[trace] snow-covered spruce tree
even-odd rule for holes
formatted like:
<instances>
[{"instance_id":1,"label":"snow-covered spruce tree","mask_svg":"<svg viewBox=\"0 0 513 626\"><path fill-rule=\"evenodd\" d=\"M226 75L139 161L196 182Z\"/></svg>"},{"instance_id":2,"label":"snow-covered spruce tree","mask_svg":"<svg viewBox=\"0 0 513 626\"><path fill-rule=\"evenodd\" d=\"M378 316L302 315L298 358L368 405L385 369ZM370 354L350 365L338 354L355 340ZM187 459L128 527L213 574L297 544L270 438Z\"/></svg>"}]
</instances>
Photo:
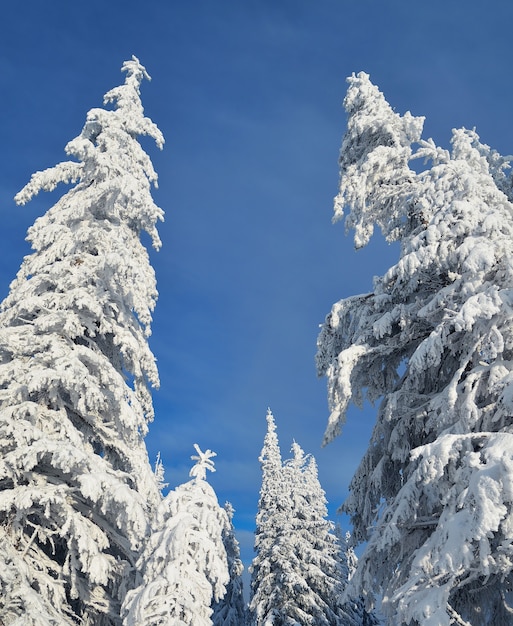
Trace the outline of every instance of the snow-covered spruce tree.
<instances>
[{"instance_id":1,"label":"snow-covered spruce tree","mask_svg":"<svg viewBox=\"0 0 513 626\"><path fill-rule=\"evenodd\" d=\"M234 510L230 502L226 502L224 508L226 512L229 523L223 532L223 544L226 550L228 569L230 578L226 586L226 591L223 597L214 603L212 621L214 626L244 626L246 623L246 605L244 600L242 575L244 568L243 564L240 558L240 551L239 544L235 536L235 531L233 525L233 518Z\"/></svg>"},{"instance_id":2,"label":"snow-covered spruce tree","mask_svg":"<svg viewBox=\"0 0 513 626\"><path fill-rule=\"evenodd\" d=\"M219 506L215 492L206 479L206 470L215 471L212 459L216 454L208 450L203 453L195 443L197 455L190 457L197 462L189 472L192 479L169 492L158 509L153 532L138 563L138 569L143 574L137 588L128 592L123 610L125 626L155 626L159 625L212 626L212 603L224 596L229 578L226 552L223 543L223 535L229 529L229 521L225 510Z\"/></svg>"},{"instance_id":3,"label":"snow-covered spruce tree","mask_svg":"<svg viewBox=\"0 0 513 626\"><path fill-rule=\"evenodd\" d=\"M335 532L340 547L339 558L343 591L340 597L340 607L341 623L345 626L379 626L380 622L373 611L368 612L365 608L363 597L359 597L355 600L351 594L352 589L349 584L356 570L358 560L350 541L350 532L343 535L340 526L337 526Z\"/></svg>"},{"instance_id":4,"label":"snow-covered spruce tree","mask_svg":"<svg viewBox=\"0 0 513 626\"><path fill-rule=\"evenodd\" d=\"M374 591L381 592L389 624L421 624L427 626L513 624L512 590L513 548L513 207L505 193L512 193L506 160L480 143L475 131L453 130L451 154L420 138L423 119L395 114L366 74L351 77L345 105L350 119L341 150L341 182L334 210L338 219L348 205L347 225L355 228L357 246L366 244L376 223L388 240L401 242L400 260L382 277L375 279L373 292L336 302L320 333L317 354L319 373L327 376L331 413L325 442L338 435L349 403L382 398L370 445L351 483L345 509L352 517L356 542L368 542L353 581L371 597ZM413 157L427 158L431 166L417 173L408 164Z\"/></svg>"},{"instance_id":5,"label":"snow-covered spruce tree","mask_svg":"<svg viewBox=\"0 0 513 626\"><path fill-rule=\"evenodd\" d=\"M252 567L252 598L250 603L251 623L257 626L269 625L280 626L297 624L304 625L328 626L341 624L338 614L339 597L342 590L340 569L337 557L338 547L332 524L326 518L327 512L325 495L319 483L315 460L310 456L306 457L298 444L293 445L294 457L282 466L273 416L269 411L267 416L268 430L260 459L262 464L263 479L257 519L257 532L255 544L256 555Z\"/></svg>"},{"instance_id":6,"label":"snow-covered spruce tree","mask_svg":"<svg viewBox=\"0 0 513 626\"><path fill-rule=\"evenodd\" d=\"M61 182L74 185L29 231L28 237L34 252L25 258L0 312L0 624L50 626L77 624L100 626L120 624L120 603L133 580L133 568L160 496L143 440L153 413L149 387L158 385L157 370L147 342L156 295L155 277L139 235L148 231L156 248L161 246L155 227L163 212L153 202L149 188L157 179L149 158L136 140L138 135L150 135L160 148L164 141L158 128L143 114L139 90L146 71L135 57L123 65L126 83L106 93L105 103L114 103L113 110L91 109L81 134L66 146L66 152L76 159L35 174L15 200L23 205L41 190L52 190Z\"/></svg>"},{"instance_id":7,"label":"snow-covered spruce tree","mask_svg":"<svg viewBox=\"0 0 513 626\"><path fill-rule=\"evenodd\" d=\"M284 463L285 483L291 485L292 515L290 519L290 534L292 551L289 560L289 569L285 582L290 588L290 595L295 598L290 615L299 624L314 624L320 626L330 626L342 623L339 616L338 606L342 590L342 574L338 557L339 547L333 523L327 519L327 503L325 493L319 482L317 464L313 455L305 455L301 447L295 442L292 447L293 457Z\"/></svg>"},{"instance_id":8,"label":"snow-covered spruce tree","mask_svg":"<svg viewBox=\"0 0 513 626\"><path fill-rule=\"evenodd\" d=\"M249 607L251 626L261 626L265 624L273 624L273 615L278 615L273 606L280 606L281 594L278 582L280 578L283 559L278 543L282 528L290 515L290 502L284 480L281 455L274 417L269 408L266 415L267 430L259 459L262 471L262 482L257 512L254 550L256 554L250 567L251 579L251 597Z\"/></svg>"}]
</instances>

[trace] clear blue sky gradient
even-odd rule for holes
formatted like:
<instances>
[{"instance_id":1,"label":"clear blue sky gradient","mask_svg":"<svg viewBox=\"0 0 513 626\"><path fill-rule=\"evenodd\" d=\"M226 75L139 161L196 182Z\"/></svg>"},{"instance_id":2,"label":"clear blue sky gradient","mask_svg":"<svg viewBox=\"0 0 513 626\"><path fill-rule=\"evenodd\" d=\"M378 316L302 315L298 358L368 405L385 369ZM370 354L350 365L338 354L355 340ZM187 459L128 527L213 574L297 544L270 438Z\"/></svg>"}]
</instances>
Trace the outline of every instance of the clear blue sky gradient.
<instances>
[{"instance_id":1,"label":"clear blue sky gradient","mask_svg":"<svg viewBox=\"0 0 513 626\"><path fill-rule=\"evenodd\" d=\"M145 143L160 178L155 200L167 213L161 229L162 251L152 255L160 292L151 341L160 368L161 390L155 394L156 418L147 441L151 458L161 451L171 487L187 479L194 442L217 451L217 473L210 478L221 501L230 500L236 510L235 520L246 563L252 558L252 537L260 481L259 454L265 432L265 413L269 405L275 414L283 455L287 457L293 438L317 458L332 517L347 493L347 484L365 447L374 419L373 408L351 411L343 436L323 450L320 446L327 416L325 381L316 379L314 360L318 327L337 299L371 289L373 275L384 273L398 253L377 238L368 249L356 253L342 224L331 225L332 199L337 191L337 158L346 118L341 106L348 74L365 70L398 112L426 116L425 134L447 148L451 127L476 127L483 141L506 154L513 152L511 60L513 56L513 3L509 0L432 0L428 2L361 0L164 0L10 1L3 3L0 27L0 73L2 80L0 135L0 206L1 216L0 295L3 299L28 247L24 240L27 227L55 201L58 192L40 195L26 207L16 208L12 198L34 172L66 159L63 146L80 132L88 109L101 105L103 93L124 81L119 67L135 53L154 79L141 88L146 113L161 127L167 142L163 153Z\"/></svg>"}]
</instances>

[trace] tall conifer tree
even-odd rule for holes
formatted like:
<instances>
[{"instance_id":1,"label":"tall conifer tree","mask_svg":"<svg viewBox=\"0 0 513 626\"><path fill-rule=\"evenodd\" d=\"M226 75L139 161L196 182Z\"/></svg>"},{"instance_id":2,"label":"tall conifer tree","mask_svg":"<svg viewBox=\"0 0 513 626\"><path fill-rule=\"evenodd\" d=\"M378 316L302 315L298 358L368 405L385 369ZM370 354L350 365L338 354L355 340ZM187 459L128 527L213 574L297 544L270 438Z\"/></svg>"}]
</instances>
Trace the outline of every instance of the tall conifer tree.
<instances>
[{"instance_id":1,"label":"tall conifer tree","mask_svg":"<svg viewBox=\"0 0 513 626\"><path fill-rule=\"evenodd\" d=\"M262 470L262 482L256 519L255 548L256 555L251 566L251 598L249 606L251 625L261 626L268 620L272 624L273 614L277 615L281 600L281 595L279 581L283 564L283 556L279 548L278 541L284 526L290 514L290 501L284 481L281 455L274 417L269 408L266 416L267 430L259 459Z\"/></svg>"},{"instance_id":2,"label":"tall conifer tree","mask_svg":"<svg viewBox=\"0 0 513 626\"><path fill-rule=\"evenodd\" d=\"M162 148L163 138L155 124L144 116L140 98L140 82L149 76L135 57L123 64L125 83L107 93L104 100L114 108L90 110L81 134L66 146L67 154L75 158L34 175L15 200L23 205L41 190L52 190L60 183L72 184L71 189L29 230L28 237L34 252L25 258L0 312L0 624L31 626L69 625L118 626L121 600L134 579L133 568L160 497L143 440L153 413L149 388L159 383L154 359L147 343L156 296L155 277L140 238L142 231L148 232L156 249L160 244L155 224L163 215L152 199L149 188L158 180L150 160L137 141L138 135L148 135Z\"/></svg>"},{"instance_id":3,"label":"tall conifer tree","mask_svg":"<svg viewBox=\"0 0 513 626\"><path fill-rule=\"evenodd\" d=\"M353 580L365 593L382 592L388 624L434 626L469 623L473 626L512 624L513 562L512 526L513 522L513 423L513 323L511 287L513 283L513 210L507 160L480 143L475 131L453 130L451 153L421 139L423 119L396 114L364 73L351 77L345 105L350 119L342 146L340 191L335 207L337 218L349 207L347 226L354 227L356 246L367 244L376 223L389 241L401 241L400 259L383 277L375 279L373 292L343 300L333 306L319 337L318 372L327 375L331 413L325 441L338 435L349 402L382 399L370 445L350 485L350 496L344 507L352 516L355 540L367 544ZM408 163L417 156L427 160L429 167L417 173Z\"/></svg>"}]
</instances>

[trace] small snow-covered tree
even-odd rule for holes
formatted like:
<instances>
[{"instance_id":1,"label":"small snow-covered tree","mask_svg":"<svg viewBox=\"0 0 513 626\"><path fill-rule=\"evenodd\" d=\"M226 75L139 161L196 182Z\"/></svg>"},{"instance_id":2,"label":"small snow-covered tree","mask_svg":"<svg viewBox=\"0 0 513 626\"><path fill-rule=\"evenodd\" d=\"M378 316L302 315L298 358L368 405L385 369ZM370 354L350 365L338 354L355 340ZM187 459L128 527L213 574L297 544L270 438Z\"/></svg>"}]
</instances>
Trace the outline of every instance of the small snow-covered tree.
<instances>
[{"instance_id":1,"label":"small snow-covered tree","mask_svg":"<svg viewBox=\"0 0 513 626\"><path fill-rule=\"evenodd\" d=\"M236 538L233 523L233 517L234 511L232 505L227 501L224 508L226 512L229 524L223 532L223 543L226 551L228 568L230 578L226 586L226 591L223 597L216 602L213 607L213 614L212 618L213 626L244 626L246 623L246 605L244 600L242 575L244 568L243 564L240 558L240 551L239 544Z\"/></svg>"},{"instance_id":2,"label":"small snow-covered tree","mask_svg":"<svg viewBox=\"0 0 513 626\"><path fill-rule=\"evenodd\" d=\"M339 557L343 591L340 597L340 607L341 621L344 626L379 626L380 622L373 611L368 612L365 608L362 596L355 599L351 594L352 590L349 584L357 568L358 559L350 542L350 533L343 535L340 526L336 526L336 534L340 548Z\"/></svg>"},{"instance_id":3,"label":"small snow-covered tree","mask_svg":"<svg viewBox=\"0 0 513 626\"><path fill-rule=\"evenodd\" d=\"M397 240L401 243L400 260L375 282L373 292L336 302L322 329L318 343L318 373L327 375L330 415L325 442L332 440L340 430L348 404L382 398L370 445L351 483L345 509L352 517L355 541L367 543L352 581L368 594L381 593L389 624L418 624L424 626L511 624L513 619L513 489L513 296L513 210L507 160L480 143L475 131L453 130L451 153L421 139L423 119L395 114L366 74L351 77L345 104L349 116L347 133L342 143L340 192L334 205L337 219L348 205L347 226L355 228L357 246L366 244L376 223L389 241ZM408 163L417 156L428 160L429 166L417 173Z\"/></svg>"},{"instance_id":4,"label":"small snow-covered tree","mask_svg":"<svg viewBox=\"0 0 513 626\"><path fill-rule=\"evenodd\" d=\"M151 313L157 297L154 274L139 236L148 231L156 248L160 246L155 223L163 217L149 191L157 179L150 160L136 139L147 134L162 148L163 138L156 125L142 113L140 82L149 76L135 57L123 65L126 83L106 93L105 103L113 103L113 109L91 109L81 134L66 146L66 152L74 159L34 175L15 200L23 205L41 190L53 190L60 182L73 184L67 193L29 229L28 237L34 252L25 258L0 312L0 623L24 626L50 626L76 624L103 626L120 624L119 609L127 586L134 583L133 567L160 496L143 440L153 413L149 388L158 384L157 369L146 339L150 333Z\"/></svg>"},{"instance_id":5,"label":"small snow-covered tree","mask_svg":"<svg viewBox=\"0 0 513 626\"><path fill-rule=\"evenodd\" d=\"M257 519L257 530L255 544L256 555L252 565L252 596L250 604L251 623L257 626L271 625L280 626L299 624L303 625L330 626L340 624L338 613L339 596L341 591L341 573L337 557L338 547L332 524L326 518L327 512L325 495L318 480L316 463L312 456L306 457L298 444L293 445L294 457L282 465L273 415L269 411L267 416L268 428L261 456L263 477Z\"/></svg>"},{"instance_id":6,"label":"small snow-covered tree","mask_svg":"<svg viewBox=\"0 0 513 626\"><path fill-rule=\"evenodd\" d=\"M319 482L317 464L313 455L305 455L299 444L294 443L292 447L293 457L284 464L285 483L291 486L292 515L290 519L290 527L284 530L290 534L292 552L289 558L290 570L286 579L286 584L290 585L291 596L295 598L289 615L300 624L314 624L318 626L332 626L341 624L338 607L342 588L342 574L338 557L339 547L333 524L328 518L326 495Z\"/></svg>"},{"instance_id":7,"label":"small snow-covered tree","mask_svg":"<svg viewBox=\"0 0 513 626\"><path fill-rule=\"evenodd\" d=\"M219 506L215 492L206 479L206 470L215 471L212 458L216 454L208 450L203 453L195 443L197 454L191 458L197 461L191 470L191 480L179 486L165 497L158 510L153 532L138 563L142 578L136 588L128 592L123 610L125 626L156 626L162 624L186 626L212 626L212 603L224 597L229 577L226 552L223 542L223 535L229 528L228 516L223 508Z\"/></svg>"}]
</instances>

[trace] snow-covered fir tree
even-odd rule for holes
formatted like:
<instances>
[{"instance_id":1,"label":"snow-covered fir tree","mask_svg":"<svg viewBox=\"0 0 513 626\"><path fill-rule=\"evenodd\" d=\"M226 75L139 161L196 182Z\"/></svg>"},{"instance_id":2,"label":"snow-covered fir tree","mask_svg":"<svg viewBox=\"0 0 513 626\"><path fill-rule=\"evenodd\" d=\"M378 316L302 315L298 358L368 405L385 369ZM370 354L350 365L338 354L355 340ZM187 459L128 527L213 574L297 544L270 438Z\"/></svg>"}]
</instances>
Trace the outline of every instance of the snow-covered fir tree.
<instances>
[{"instance_id":1,"label":"snow-covered fir tree","mask_svg":"<svg viewBox=\"0 0 513 626\"><path fill-rule=\"evenodd\" d=\"M135 589L128 592L123 610L125 626L158 626L162 625L199 626L212 626L212 604L224 596L229 577L226 551L223 542L223 536L229 529L229 519L224 509L219 505L215 492L206 479L206 470L215 471L212 459L216 454L208 450L203 453L195 443L197 454L191 458L197 462L190 471L191 480L179 486L165 497L158 510L153 532L138 563L138 569L143 575Z\"/></svg>"},{"instance_id":2,"label":"snow-covered fir tree","mask_svg":"<svg viewBox=\"0 0 513 626\"><path fill-rule=\"evenodd\" d=\"M326 518L327 512L325 495L319 483L315 461L311 456L306 457L299 445L293 444L294 457L282 465L273 414L269 410L267 416L268 429L260 458L262 469L262 485L257 516L257 527L255 543L256 554L252 566L250 613L250 623L256 626L315 625L328 626L341 624L338 614L339 596L341 592L341 573L337 557L338 547L332 524Z\"/></svg>"},{"instance_id":3,"label":"snow-covered fir tree","mask_svg":"<svg viewBox=\"0 0 513 626\"><path fill-rule=\"evenodd\" d=\"M513 453L513 210L507 160L481 143L475 131L453 130L451 153L421 139L423 118L396 115L366 74L351 77L345 104L349 119L340 157L341 181L334 212L339 219L348 206L347 225L356 229L356 246L366 245L376 223L389 241L400 241L400 260L374 283L373 292L336 302L319 335L317 360L320 374L327 375L331 414L326 435L327 443L339 433L349 403L382 398L370 445L353 479L345 509L352 517L355 541L368 543L352 581L368 594L381 593L389 625L448 626L452 624L513 624ZM413 157L424 158L429 165L417 173L409 164Z\"/></svg>"},{"instance_id":4,"label":"snow-covered fir tree","mask_svg":"<svg viewBox=\"0 0 513 626\"><path fill-rule=\"evenodd\" d=\"M158 181L150 160L137 141L138 135L148 135L162 148L163 138L155 124L144 116L140 98L140 83L148 74L135 57L123 65L126 83L106 93L105 102L114 104L111 109L91 109L81 134L66 146L67 155L74 158L34 175L15 200L23 205L41 190L53 190L60 182L73 185L48 212L29 229L28 237L34 252L25 258L0 312L0 623L12 626L120 625L120 603L134 578L133 568L160 496L143 440L153 413L149 388L158 384L157 368L147 342L156 296L155 277L139 235L148 232L156 249L161 245L155 227L163 212L154 204L149 188Z\"/></svg>"},{"instance_id":5,"label":"snow-covered fir tree","mask_svg":"<svg viewBox=\"0 0 513 626\"><path fill-rule=\"evenodd\" d=\"M235 531L233 525L233 520L234 510L231 503L227 502L224 507L229 523L223 532L223 543L226 551L229 576L229 581L226 586L226 591L223 597L216 602L213 607L213 614L212 618L213 626L244 626L246 623L246 604L244 599L242 574L244 570L244 567L240 557L240 551L239 544L235 536Z\"/></svg>"}]
</instances>

